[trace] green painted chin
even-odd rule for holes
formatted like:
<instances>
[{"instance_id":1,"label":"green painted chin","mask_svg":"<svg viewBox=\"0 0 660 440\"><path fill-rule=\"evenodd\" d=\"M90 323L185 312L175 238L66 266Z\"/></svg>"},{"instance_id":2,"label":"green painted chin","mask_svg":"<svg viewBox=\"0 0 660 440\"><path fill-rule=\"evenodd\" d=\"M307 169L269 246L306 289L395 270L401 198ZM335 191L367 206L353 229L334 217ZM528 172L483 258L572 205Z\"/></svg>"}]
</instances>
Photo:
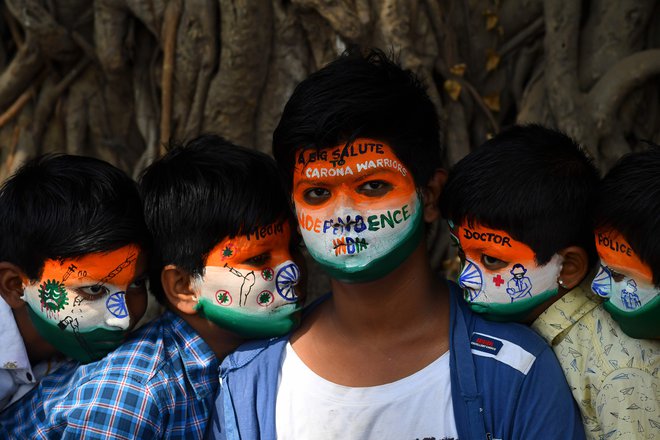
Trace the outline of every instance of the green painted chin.
<instances>
[{"instance_id":1,"label":"green painted chin","mask_svg":"<svg viewBox=\"0 0 660 440\"><path fill-rule=\"evenodd\" d=\"M488 320L500 322L508 322L513 321L520 322L524 322L532 310L558 293L558 289L552 289L535 296L510 303L497 303L467 302L471 310L482 315Z\"/></svg>"},{"instance_id":2,"label":"green painted chin","mask_svg":"<svg viewBox=\"0 0 660 440\"><path fill-rule=\"evenodd\" d=\"M610 301L605 301L603 305L605 309L619 325L622 331L632 338L641 339L656 339L660 337L660 296L656 296L653 300L636 310L628 312L615 307Z\"/></svg>"},{"instance_id":3,"label":"green painted chin","mask_svg":"<svg viewBox=\"0 0 660 440\"><path fill-rule=\"evenodd\" d=\"M28 305L27 309L32 322L40 336L52 345L59 351L69 357L84 363L88 363L102 358L119 346L128 332L121 330L111 330L100 328L91 331L74 333L69 325L63 329L47 320L37 313Z\"/></svg>"},{"instance_id":4,"label":"green painted chin","mask_svg":"<svg viewBox=\"0 0 660 440\"><path fill-rule=\"evenodd\" d=\"M343 265L331 265L319 259L315 258L317 262L329 276L342 282L349 283L361 283L373 281L382 278L390 273L404 262L418 246L424 235L424 225L422 218L421 212L419 209L414 215L414 225L404 236L400 237L399 243L386 254L375 258L365 265L356 267L347 267Z\"/></svg>"},{"instance_id":5,"label":"green painted chin","mask_svg":"<svg viewBox=\"0 0 660 440\"><path fill-rule=\"evenodd\" d=\"M281 336L288 333L296 327L300 320L299 312L300 308L297 303L281 306L274 311L261 314L251 314L239 310L217 305L207 298L201 297L195 308L201 315L224 329L231 331L245 338L261 338Z\"/></svg>"}]
</instances>

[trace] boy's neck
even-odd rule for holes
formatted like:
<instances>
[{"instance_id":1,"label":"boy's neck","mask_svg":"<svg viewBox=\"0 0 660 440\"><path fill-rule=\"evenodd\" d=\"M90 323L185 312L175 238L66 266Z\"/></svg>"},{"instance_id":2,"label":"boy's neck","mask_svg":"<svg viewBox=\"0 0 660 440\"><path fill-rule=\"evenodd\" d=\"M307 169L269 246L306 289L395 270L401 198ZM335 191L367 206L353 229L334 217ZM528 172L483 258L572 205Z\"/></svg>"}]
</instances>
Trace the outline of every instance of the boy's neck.
<instances>
[{"instance_id":1,"label":"boy's neck","mask_svg":"<svg viewBox=\"0 0 660 440\"><path fill-rule=\"evenodd\" d=\"M310 314L291 338L292 347L304 363L314 372L329 381L346 386L359 387L378 385L395 381L421 370L448 350L449 320L449 298L447 285L435 277L428 261L425 247L423 242L402 265L384 278L369 283L347 284L332 280L333 295Z\"/></svg>"},{"instance_id":2,"label":"boy's neck","mask_svg":"<svg viewBox=\"0 0 660 440\"><path fill-rule=\"evenodd\" d=\"M18 329L26 348L27 355L31 365L57 357L62 356L55 347L40 336L28 314L27 306L23 306L12 310Z\"/></svg>"},{"instance_id":3,"label":"boy's neck","mask_svg":"<svg viewBox=\"0 0 660 440\"><path fill-rule=\"evenodd\" d=\"M385 277L371 282L354 284L331 280L332 292L333 313L337 323L353 334L362 334L373 332L398 332L411 323L419 323L420 318L424 317L429 310L440 305L441 300L447 299L447 286L434 275L428 261L424 243L420 245L403 264Z\"/></svg>"},{"instance_id":4,"label":"boy's neck","mask_svg":"<svg viewBox=\"0 0 660 440\"><path fill-rule=\"evenodd\" d=\"M189 324L200 336L204 341L212 350L220 362L229 354L235 350L240 345L244 342L244 339L233 333L218 326L205 318L198 315L193 315L182 313L173 307L169 307L171 311L176 314Z\"/></svg>"}]
</instances>

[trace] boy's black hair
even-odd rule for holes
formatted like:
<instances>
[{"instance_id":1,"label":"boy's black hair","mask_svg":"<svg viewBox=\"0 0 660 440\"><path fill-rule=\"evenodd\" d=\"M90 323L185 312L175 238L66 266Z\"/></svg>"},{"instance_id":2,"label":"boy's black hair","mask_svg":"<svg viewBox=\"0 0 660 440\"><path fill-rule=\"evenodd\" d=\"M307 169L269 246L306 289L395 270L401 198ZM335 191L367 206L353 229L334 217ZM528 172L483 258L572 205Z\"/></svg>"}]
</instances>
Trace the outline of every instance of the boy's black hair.
<instances>
[{"instance_id":1,"label":"boy's black hair","mask_svg":"<svg viewBox=\"0 0 660 440\"><path fill-rule=\"evenodd\" d=\"M208 253L223 239L252 232L255 228L291 218L289 200L281 182L275 161L267 155L260 152L235 145L216 135L205 134L184 143L171 142L169 151L145 170L139 182L144 204L146 222L154 240L154 247L151 272L151 290L159 301L165 302L160 278L161 269L166 265L173 264L193 275L202 275Z\"/></svg>"},{"instance_id":2,"label":"boy's black hair","mask_svg":"<svg viewBox=\"0 0 660 440\"><path fill-rule=\"evenodd\" d=\"M37 280L41 275L45 259L72 258L91 253L111 251L129 244L137 244L146 250L149 245L149 237L143 217L142 207L136 183L122 171L104 161L88 157L57 154L38 157L25 163L0 189L0 260L18 265L30 280Z\"/></svg>"},{"instance_id":3,"label":"boy's black hair","mask_svg":"<svg viewBox=\"0 0 660 440\"><path fill-rule=\"evenodd\" d=\"M455 165L451 171L441 197L440 205L443 216L457 224L477 222L491 228L506 231L515 239L526 244L535 252L538 265L547 263L556 252L571 245L576 245L586 249L591 261L596 257L588 205L599 180L599 173L591 161L577 143L563 133L537 125L513 126L498 134L473 151Z\"/></svg>"},{"instance_id":4,"label":"boy's black hair","mask_svg":"<svg viewBox=\"0 0 660 440\"><path fill-rule=\"evenodd\" d=\"M595 228L613 228L622 234L643 262L649 265L653 274L653 282L660 287L660 146L652 146L648 151L631 153L621 158L606 175L601 182L594 200L593 211Z\"/></svg>"},{"instance_id":5,"label":"boy's black hair","mask_svg":"<svg viewBox=\"0 0 660 440\"><path fill-rule=\"evenodd\" d=\"M291 187L296 150L321 149L351 142L358 137L367 137L386 142L392 147L397 156L412 173L418 187L427 184L434 171L441 165L441 147L439 137L439 124L436 110L428 95L422 82L409 70L404 70L381 51L373 49L365 57L355 51L351 53L347 52L320 70L312 74L298 85L286 105L273 137L273 154L284 176L287 187Z\"/></svg>"}]
</instances>

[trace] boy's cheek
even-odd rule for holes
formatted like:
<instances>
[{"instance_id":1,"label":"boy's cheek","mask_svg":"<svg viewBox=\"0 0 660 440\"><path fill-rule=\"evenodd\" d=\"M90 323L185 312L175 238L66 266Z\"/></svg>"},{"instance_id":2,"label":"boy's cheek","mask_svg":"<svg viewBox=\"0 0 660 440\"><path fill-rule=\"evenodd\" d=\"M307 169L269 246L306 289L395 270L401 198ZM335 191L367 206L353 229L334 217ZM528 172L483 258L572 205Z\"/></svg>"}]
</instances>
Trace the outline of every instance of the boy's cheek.
<instances>
[{"instance_id":1,"label":"boy's cheek","mask_svg":"<svg viewBox=\"0 0 660 440\"><path fill-rule=\"evenodd\" d=\"M126 292L125 299L131 320L130 323L131 330L143 316L147 307L147 293L146 286L136 288L129 288Z\"/></svg>"}]
</instances>

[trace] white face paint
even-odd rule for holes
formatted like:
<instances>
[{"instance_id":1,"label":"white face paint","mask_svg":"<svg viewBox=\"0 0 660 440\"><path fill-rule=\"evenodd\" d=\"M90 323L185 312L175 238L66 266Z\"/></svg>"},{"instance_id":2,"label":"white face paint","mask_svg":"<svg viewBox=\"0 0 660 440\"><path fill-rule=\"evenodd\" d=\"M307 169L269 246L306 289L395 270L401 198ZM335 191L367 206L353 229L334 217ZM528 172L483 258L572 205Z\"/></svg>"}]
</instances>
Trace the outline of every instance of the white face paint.
<instances>
[{"instance_id":1,"label":"white face paint","mask_svg":"<svg viewBox=\"0 0 660 440\"><path fill-rule=\"evenodd\" d=\"M634 273L625 274L617 272L616 278L612 275L612 270L601 260L599 271L594 279L592 283L592 290L599 295L605 298L608 298L611 305L624 312L631 312L640 309L660 295L660 290L654 286L652 282L641 277Z\"/></svg>"},{"instance_id":2,"label":"white face paint","mask_svg":"<svg viewBox=\"0 0 660 440\"><path fill-rule=\"evenodd\" d=\"M367 206L353 206L350 200L328 206L320 231L301 229L302 235L308 250L314 259L325 265L350 272L363 268L376 259L389 254L411 235L420 215L420 203L417 195L414 191L403 203L395 203L382 209L371 209ZM305 207L298 210L299 218L305 218Z\"/></svg>"},{"instance_id":3,"label":"white face paint","mask_svg":"<svg viewBox=\"0 0 660 440\"><path fill-rule=\"evenodd\" d=\"M62 290L70 290L55 282L38 283L29 284L25 289L23 298L33 311L37 311L45 318L51 320L61 326L71 326L81 332L85 332L101 328L111 330L128 330L131 324L131 320L126 303L125 296L126 287L106 284L93 290L91 286L77 288L89 295L84 297L80 294L67 296Z\"/></svg>"},{"instance_id":4,"label":"white face paint","mask_svg":"<svg viewBox=\"0 0 660 440\"><path fill-rule=\"evenodd\" d=\"M244 314L261 314L284 307L295 309L297 297L294 287L299 280L300 272L296 264L289 259L272 269L254 270L239 269L231 267L222 267L206 266L203 279L198 279L194 285L199 297L203 297L221 307L241 309Z\"/></svg>"}]
</instances>

